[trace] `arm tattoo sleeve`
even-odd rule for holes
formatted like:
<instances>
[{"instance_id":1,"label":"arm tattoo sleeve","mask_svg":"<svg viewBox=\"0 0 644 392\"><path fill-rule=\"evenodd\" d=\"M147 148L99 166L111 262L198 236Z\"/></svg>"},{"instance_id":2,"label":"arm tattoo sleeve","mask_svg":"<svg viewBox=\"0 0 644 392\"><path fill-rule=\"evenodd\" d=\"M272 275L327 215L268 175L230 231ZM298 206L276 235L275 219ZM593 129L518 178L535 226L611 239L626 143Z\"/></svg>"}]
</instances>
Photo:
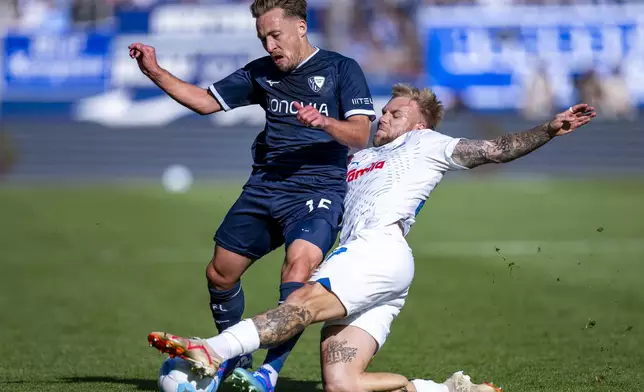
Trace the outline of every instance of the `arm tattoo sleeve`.
<instances>
[{"instance_id":1,"label":"arm tattoo sleeve","mask_svg":"<svg viewBox=\"0 0 644 392\"><path fill-rule=\"evenodd\" d=\"M339 363L346 363L351 362L356 357L358 349L353 347L347 347L348 340L339 341L335 340L331 340L324 351L323 350L322 356L324 363L328 365Z\"/></svg>"},{"instance_id":2,"label":"arm tattoo sleeve","mask_svg":"<svg viewBox=\"0 0 644 392\"><path fill-rule=\"evenodd\" d=\"M518 133L504 135L492 140L462 140L458 142L453 152L452 157L456 163L466 167L471 168L488 163L501 163L508 162L523 156L533 151L542 146L552 139L553 136L548 132L548 125L544 124L529 130Z\"/></svg>"},{"instance_id":3,"label":"arm tattoo sleeve","mask_svg":"<svg viewBox=\"0 0 644 392\"><path fill-rule=\"evenodd\" d=\"M283 304L278 307L253 318L253 321L258 331L260 339L260 343L262 347L271 347L282 343L301 332L312 323L313 319L310 311L304 307L296 306L288 304Z\"/></svg>"}]
</instances>

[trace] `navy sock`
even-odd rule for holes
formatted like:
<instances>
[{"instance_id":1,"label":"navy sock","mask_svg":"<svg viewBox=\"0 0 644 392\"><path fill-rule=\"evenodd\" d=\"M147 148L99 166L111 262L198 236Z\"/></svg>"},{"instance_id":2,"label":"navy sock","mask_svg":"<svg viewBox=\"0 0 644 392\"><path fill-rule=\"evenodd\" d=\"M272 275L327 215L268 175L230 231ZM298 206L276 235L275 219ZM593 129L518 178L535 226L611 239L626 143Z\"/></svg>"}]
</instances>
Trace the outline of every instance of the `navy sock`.
<instances>
[{"instance_id":1,"label":"navy sock","mask_svg":"<svg viewBox=\"0 0 644 392\"><path fill-rule=\"evenodd\" d=\"M278 346L268 350L264 365L269 364L276 372L280 372L288 356L303 333L299 333L284 343ZM298 282L289 282L280 284L280 305L294 291L304 286L304 283Z\"/></svg>"},{"instance_id":2,"label":"navy sock","mask_svg":"<svg viewBox=\"0 0 644 392\"><path fill-rule=\"evenodd\" d=\"M218 290L209 284L208 287L210 295L210 306L212 314L218 330L220 333L229 327L241 321L245 306L244 293L241 284L239 280L231 290Z\"/></svg>"}]
</instances>

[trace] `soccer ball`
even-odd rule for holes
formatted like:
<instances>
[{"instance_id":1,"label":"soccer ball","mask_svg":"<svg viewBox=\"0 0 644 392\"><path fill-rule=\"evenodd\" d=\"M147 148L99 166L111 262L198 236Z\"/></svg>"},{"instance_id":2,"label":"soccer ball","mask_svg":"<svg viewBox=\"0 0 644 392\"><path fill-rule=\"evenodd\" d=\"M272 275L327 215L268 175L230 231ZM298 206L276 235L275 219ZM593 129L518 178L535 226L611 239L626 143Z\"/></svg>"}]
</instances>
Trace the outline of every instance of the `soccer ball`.
<instances>
[{"instance_id":1,"label":"soccer ball","mask_svg":"<svg viewBox=\"0 0 644 392\"><path fill-rule=\"evenodd\" d=\"M208 377L202 378L197 374L192 371L191 366L189 362L178 357L167 359L163 364L159 372L158 383L161 392L211 392L215 390L215 379Z\"/></svg>"}]
</instances>

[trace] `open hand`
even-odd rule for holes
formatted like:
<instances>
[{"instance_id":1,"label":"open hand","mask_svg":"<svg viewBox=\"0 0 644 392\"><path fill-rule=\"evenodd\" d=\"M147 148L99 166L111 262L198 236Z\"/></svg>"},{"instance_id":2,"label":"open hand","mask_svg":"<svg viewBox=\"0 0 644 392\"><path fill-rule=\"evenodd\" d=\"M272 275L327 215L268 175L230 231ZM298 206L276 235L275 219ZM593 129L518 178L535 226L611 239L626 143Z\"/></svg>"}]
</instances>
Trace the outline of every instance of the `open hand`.
<instances>
[{"instance_id":1,"label":"open hand","mask_svg":"<svg viewBox=\"0 0 644 392\"><path fill-rule=\"evenodd\" d=\"M588 124L596 115L595 108L586 104L576 104L565 111L558 114L552 119L548 125L548 132L553 136L561 136L572 132L576 129Z\"/></svg>"}]
</instances>

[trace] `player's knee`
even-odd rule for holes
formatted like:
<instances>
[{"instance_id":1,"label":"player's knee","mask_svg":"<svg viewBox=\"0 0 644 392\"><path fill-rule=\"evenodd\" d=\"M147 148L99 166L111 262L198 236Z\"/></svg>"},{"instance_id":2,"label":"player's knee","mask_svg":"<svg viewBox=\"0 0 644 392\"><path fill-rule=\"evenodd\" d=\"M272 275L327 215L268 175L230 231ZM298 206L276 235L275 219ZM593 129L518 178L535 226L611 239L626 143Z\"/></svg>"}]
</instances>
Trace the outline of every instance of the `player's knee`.
<instances>
[{"instance_id":1,"label":"player's knee","mask_svg":"<svg viewBox=\"0 0 644 392\"><path fill-rule=\"evenodd\" d=\"M311 276L315 267L311 268L308 264L301 262L293 261L291 262L287 262L284 267L282 273L282 282L306 282Z\"/></svg>"},{"instance_id":2,"label":"player's knee","mask_svg":"<svg viewBox=\"0 0 644 392\"><path fill-rule=\"evenodd\" d=\"M213 258L206 268L206 276L208 281L211 286L218 290L229 290L233 288L239 279L239 276L232 276L232 274L226 274L219 268L215 258Z\"/></svg>"},{"instance_id":3,"label":"player's knee","mask_svg":"<svg viewBox=\"0 0 644 392\"><path fill-rule=\"evenodd\" d=\"M316 246L306 241L301 240L297 240L289 246L284 263L284 267L282 273L282 282L306 282L310 277L315 269L320 263L323 257L322 251Z\"/></svg>"}]
</instances>

